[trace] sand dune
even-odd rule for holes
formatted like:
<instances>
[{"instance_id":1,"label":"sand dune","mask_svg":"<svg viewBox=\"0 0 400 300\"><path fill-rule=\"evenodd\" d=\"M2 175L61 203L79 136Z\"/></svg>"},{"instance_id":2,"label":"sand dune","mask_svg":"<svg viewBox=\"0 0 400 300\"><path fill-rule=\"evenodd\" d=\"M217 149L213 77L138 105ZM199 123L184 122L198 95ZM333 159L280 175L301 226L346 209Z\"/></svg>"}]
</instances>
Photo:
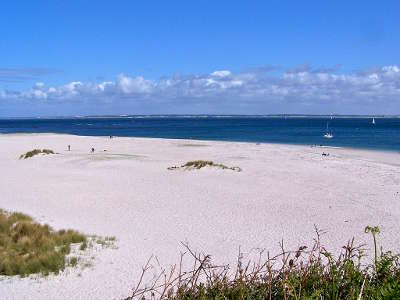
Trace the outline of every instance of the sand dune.
<instances>
[{"instance_id":1,"label":"sand dune","mask_svg":"<svg viewBox=\"0 0 400 300\"><path fill-rule=\"evenodd\" d=\"M0 208L12 211L21 211L55 228L73 228L88 234L117 237L117 249L102 249L91 254L94 258L92 267L69 269L58 276L35 279L1 278L0 283L1 299L116 299L127 296L148 257L154 253L165 266L178 261L182 241L187 241L194 249L212 254L215 261L230 263L236 258L239 245L245 253L261 247L278 252L280 239L284 239L288 248L311 242L314 235L314 224L327 231L322 240L331 250L340 247L351 237L371 248L370 237L364 234L365 225L380 225L382 232L378 240L383 247L400 251L400 154L346 149L315 148L304 146L156 139L91 137L47 134L29 135L0 135ZM204 159L242 168L242 172L212 168L197 170L167 170L169 166L179 165L195 159ZM19 161L19 155L35 148L49 148L60 154L35 157ZM67 151L67 145L71 145L71 151ZM322 156L323 151L331 155Z\"/></svg>"}]
</instances>

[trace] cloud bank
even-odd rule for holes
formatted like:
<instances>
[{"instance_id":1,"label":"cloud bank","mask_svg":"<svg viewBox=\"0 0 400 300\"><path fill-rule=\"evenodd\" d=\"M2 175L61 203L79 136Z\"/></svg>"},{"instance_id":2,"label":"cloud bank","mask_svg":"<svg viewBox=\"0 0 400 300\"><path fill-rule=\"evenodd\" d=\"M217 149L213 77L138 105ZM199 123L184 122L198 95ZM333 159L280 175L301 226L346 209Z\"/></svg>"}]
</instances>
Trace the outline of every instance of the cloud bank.
<instances>
[{"instance_id":1,"label":"cloud bank","mask_svg":"<svg viewBox=\"0 0 400 300\"><path fill-rule=\"evenodd\" d=\"M146 79L140 76L134 77L121 74L113 81L93 82L74 81L60 86L48 86L44 83L39 82L26 91L12 91L0 88L0 115L7 115L7 109L11 112L25 111L38 113L42 111L59 115L57 108L63 108L64 114L77 113L103 114L110 113L239 113L247 114L290 113L350 113L365 114L369 113L400 114L400 68L396 65L349 73L341 73L339 66L323 69L314 69L307 65L287 70L277 70L273 68L262 68L236 73L226 70L218 70L208 74L165 77L157 80Z\"/></svg>"}]
</instances>

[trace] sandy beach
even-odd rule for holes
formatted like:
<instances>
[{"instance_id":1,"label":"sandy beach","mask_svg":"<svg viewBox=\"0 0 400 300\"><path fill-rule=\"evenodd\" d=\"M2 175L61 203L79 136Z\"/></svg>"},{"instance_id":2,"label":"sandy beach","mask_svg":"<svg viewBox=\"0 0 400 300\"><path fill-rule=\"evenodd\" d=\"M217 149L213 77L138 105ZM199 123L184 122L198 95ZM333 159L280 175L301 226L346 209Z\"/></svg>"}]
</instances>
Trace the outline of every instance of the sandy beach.
<instances>
[{"instance_id":1,"label":"sandy beach","mask_svg":"<svg viewBox=\"0 0 400 300\"><path fill-rule=\"evenodd\" d=\"M366 225L380 226L379 245L392 250L400 250L400 153L391 152L269 144L133 138L92 137L48 134L23 134L17 135L0 135L0 208L10 211L19 211L30 215L40 222L50 224L54 229L71 228L87 234L116 237L115 249L111 248L89 250L94 262L90 267L67 269L59 275L40 278L0 278L0 299L118 299L128 296L148 258L154 254L164 267L178 262L183 240L187 241L193 249L211 254L215 262L230 263L235 261L239 246L245 254L262 247L274 253L279 251L279 242L283 239L289 249L313 242L315 225L324 230L323 243L330 249L337 250L352 237L372 250L371 238L363 232ZM170 170L166 168L199 159L209 160L229 166L239 166L242 172L212 168L197 170ZM20 155L35 148L49 148L58 153L19 160Z\"/></svg>"}]
</instances>

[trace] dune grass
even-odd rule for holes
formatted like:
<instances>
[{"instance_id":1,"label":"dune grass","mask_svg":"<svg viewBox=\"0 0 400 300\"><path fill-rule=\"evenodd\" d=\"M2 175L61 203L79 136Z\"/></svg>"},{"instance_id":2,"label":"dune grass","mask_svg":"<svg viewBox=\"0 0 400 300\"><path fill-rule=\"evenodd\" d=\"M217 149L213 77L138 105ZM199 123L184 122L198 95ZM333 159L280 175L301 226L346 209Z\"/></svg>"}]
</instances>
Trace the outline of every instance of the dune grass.
<instances>
[{"instance_id":1,"label":"dune grass","mask_svg":"<svg viewBox=\"0 0 400 300\"><path fill-rule=\"evenodd\" d=\"M5 275L9 276L18 275L25 276L40 273L44 275L51 273L57 273L63 270L68 265L76 265L78 259L72 258L70 262L66 257L70 252L71 244L80 243L83 245L87 245L87 236L72 230L64 230L54 231L51 227L37 223L30 217L21 213L10 213L0 210L0 275Z\"/></svg>"},{"instance_id":2,"label":"dune grass","mask_svg":"<svg viewBox=\"0 0 400 300\"><path fill-rule=\"evenodd\" d=\"M161 269L159 273L154 276L154 280L144 285L143 281L147 272L153 273L158 261L151 258L143 268L142 274L132 292L126 299L186 299L281 299L285 300L310 299L352 299L356 300L367 299L400 299L400 262L399 255L388 252L375 253L375 261L371 264L362 264L363 258L366 253L362 246L354 246L354 239L349 241L342 249L341 253L336 256L326 250L320 241L320 234L318 230L314 245L309 249L304 245L293 251L285 250L282 241L280 254L273 256L261 251L258 259L245 261L240 250L236 265L233 269L228 265L217 265L212 263L210 255L195 252L185 243L186 252L182 254L180 262L169 269ZM366 227L366 233L372 233L376 247L376 235L380 232L376 227ZM194 268L184 269L183 262L186 254L190 257L189 264Z\"/></svg>"},{"instance_id":3,"label":"dune grass","mask_svg":"<svg viewBox=\"0 0 400 300\"><path fill-rule=\"evenodd\" d=\"M168 170L172 170L181 168L186 169L198 169L196 170L206 167L214 167L222 169L227 169L235 171L240 172L242 171L240 167L229 167L225 165L218 163L214 163L213 161L203 160L197 160L193 161L190 161L179 167L173 166L174 167L169 167Z\"/></svg>"},{"instance_id":4,"label":"dune grass","mask_svg":"<svg viewBox=\"0 0 400 300\"><path fill-rule=\"evenodd\" d=\"M51 154L55 154L53 150L49 149L42 149L44 150L38 149L34 149L30 151L29 151L24 154L20 155L19 159L25 159L33 157L40 154L44 154L48 155Z\"/></svg>"},{"instance_id":5,"label":"dune grass","mask_svg":"<svg viewBox=\"0 0 400 300\"><path fill-rule=\"evenodd\" d=\"M53 150L49 149L43 149L42 152L44 154L55 154Z\"/></svg>"}]
</instances>

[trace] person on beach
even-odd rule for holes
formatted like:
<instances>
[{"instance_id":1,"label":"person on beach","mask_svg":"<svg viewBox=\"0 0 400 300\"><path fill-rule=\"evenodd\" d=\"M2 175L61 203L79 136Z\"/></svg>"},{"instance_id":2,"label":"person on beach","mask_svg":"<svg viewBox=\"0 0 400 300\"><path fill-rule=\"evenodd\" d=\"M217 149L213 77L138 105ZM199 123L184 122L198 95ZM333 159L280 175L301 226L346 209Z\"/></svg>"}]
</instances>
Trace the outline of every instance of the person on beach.
<instances>
[{"instance_id":1,"label":"person on beach","mask_svg":"<svg viewBox=\"0 0 400 300\"><path fill-rule=\"evenodd\" d=\"M71 146L69 144L68 147L68 151L70 151Z\"/></svg>"},{"instance_id":2,"label":"person on beach","mask_svg":"<svg viewBox=\"0 0 400 300\"><path fill-rule=\"evenodd\" d=\"M93 148L91 148L91 153L94 153L95 149Z\"/></svg>"}]
</instances>

